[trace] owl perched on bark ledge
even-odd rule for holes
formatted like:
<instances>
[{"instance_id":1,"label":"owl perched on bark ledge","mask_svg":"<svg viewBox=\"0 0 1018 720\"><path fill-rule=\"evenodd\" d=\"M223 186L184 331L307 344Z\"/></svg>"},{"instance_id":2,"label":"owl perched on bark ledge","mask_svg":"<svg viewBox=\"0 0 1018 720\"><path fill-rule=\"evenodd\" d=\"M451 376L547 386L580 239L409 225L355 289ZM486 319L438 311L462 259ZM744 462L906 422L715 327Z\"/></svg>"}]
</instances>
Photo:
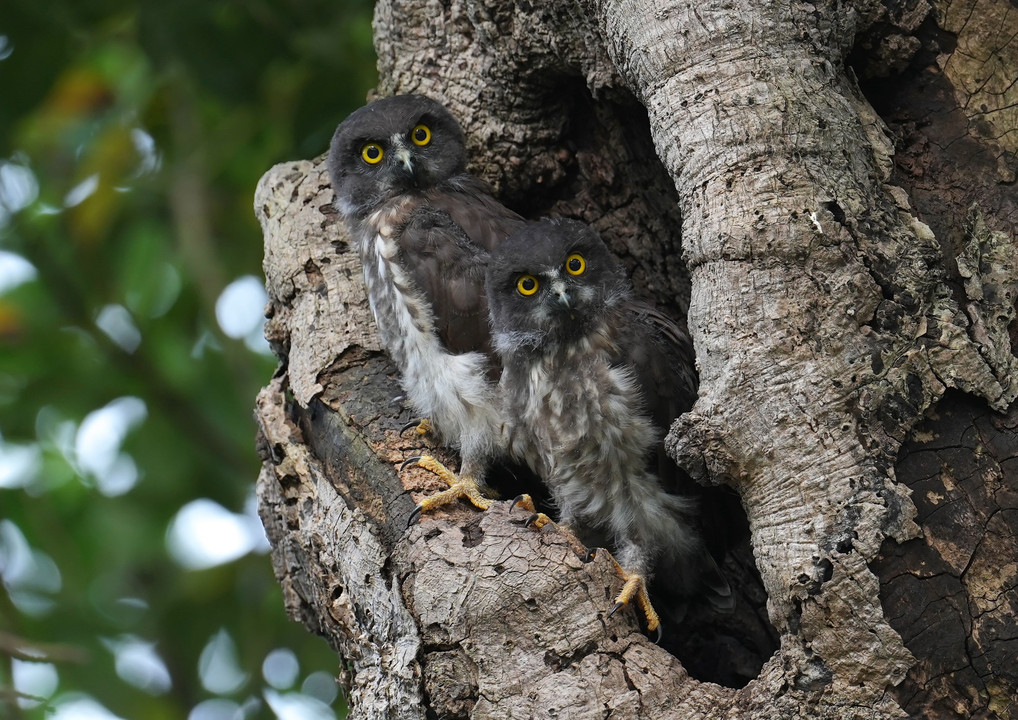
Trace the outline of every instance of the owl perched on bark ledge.
<instances>
[{"instance_id":1,"label":"owl perched on bark ledge","mask_svg":"<svg viewBox=\"0 0 1018 720\"><path fill-rule=\"evenodd\" d=\"M494 199L486 185L466 172L464 136L457 122L441 104L418 94L379 99L355 111L337 127L330 146L328 168L337 206L359 251L371 309L383 343L399 370L411 406L425 418L419 429L429 427L442 443L460 450L462 461L458 478L429 456L413 459L450 483L450 489L422 501L414 515L463 496L484 510L491 503L478 491L489 465L502 452L504 421L497 383L500 367L491 352L484 274L490 252L524 221Z\"/></svg>"},{"instance_id":2,"label":"owl perched on bark ledge","mask_svg":"<svg viewBox=\"0 0 1018 720\"><path fill-rule=\"evenodd\" d=\"M664 452L663 437L673 419L690 407L696 399L696 382L692 372L692 349L685 333L664 316L633 297L631 287L622 270L596 232L576 220L544 220L524 226L494 251L487 270L487 287L495 348L505 365L501 385L508 417L512 417L511 452L525 461L547 484L562 521L587 547L606 547L613 553L624 584L612 612L633 599L643 612L650 631L659 629L659 618L650 601L646 586L655 573L663 580L671 600L703 595L721 610L732 608L731 589L702 542L694 485Z\"/></svg>"}]
</instances>

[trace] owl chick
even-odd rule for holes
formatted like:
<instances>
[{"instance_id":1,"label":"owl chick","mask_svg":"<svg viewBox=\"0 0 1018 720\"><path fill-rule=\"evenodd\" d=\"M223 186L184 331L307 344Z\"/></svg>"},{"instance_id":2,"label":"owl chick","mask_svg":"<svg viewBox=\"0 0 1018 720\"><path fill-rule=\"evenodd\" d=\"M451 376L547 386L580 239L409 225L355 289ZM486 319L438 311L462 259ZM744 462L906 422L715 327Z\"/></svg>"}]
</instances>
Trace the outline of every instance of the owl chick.
<instances>
[{"instance_id":1,"label":"owl chick","mask_svg":"<svg viewBox=\"0 0 1018 720\"><path fill-rule=\"evenodd\" d=\"M707 586L723 597L732 591L703 545L697 524L695 499L681 493L682 475L663 449L663 436L673 419L691 406L697 395L689 339L674 323L635 298L623 270L597 234L581 222L558 219L527 224L495 249L487 270L487 289L495 349L505 365L501 383L508 416L513 418L511 450L545 480L561 520L587 546L610 548L625 583L612 612L634 598L645 615L650 632L659 629L660 620L647 595L647 584L654 573L667 578L672 593L683 597L698 594Z\"/></svg>"},{"instance_id":2,"label":"owl chick","mask_svg":"<svg viewBox=\"0 0 1018 720\"><path fill-rule=\"evenodd\" d=\"M491 352L484 274L490 252L524 221L495 200L484 183L465 172L466 152L462 130L449 112L438 102L416 94L379 99L353 112L336 130L329 149L328 168L337 206L359 251L370 305L382 342L400 371L407 398L442 443L458 448L462 456L459 478L428 456L412 459L445 479L451 488L424 500L411 517L463 496L483 510L491 504L479 491L487 470L503 444L503 413L497 385L499 367Z\"/></svg>"}]
</instances>

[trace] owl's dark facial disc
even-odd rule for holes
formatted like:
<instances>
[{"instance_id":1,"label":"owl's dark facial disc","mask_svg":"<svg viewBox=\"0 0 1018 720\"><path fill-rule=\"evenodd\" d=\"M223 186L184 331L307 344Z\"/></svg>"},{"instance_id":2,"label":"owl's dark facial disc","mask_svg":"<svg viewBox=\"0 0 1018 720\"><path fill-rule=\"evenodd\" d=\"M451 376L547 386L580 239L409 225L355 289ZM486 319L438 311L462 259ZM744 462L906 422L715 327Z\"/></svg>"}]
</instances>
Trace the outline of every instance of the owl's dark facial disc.
<instances>
[{"instance_id":1,"label":"owl's dark facial disc","mask_svg":"<svg viewBox=\"0 0 1018 720\"><path fill-rule=\"evenodd\" d=\"M328 166L339 209L350 218L364 218L386 200L399 194L432 188L465 170L465 151L462 130L448 111L437 102L421 95L406 95L377 100L355 111L337 128L330 146Z\"/></svg>"},{"instance_id":2,"label":"owl's dark facial disc","mask_svg":"<svg viewBox=\"0 0 1018 720\"><path fill-rule=\"evenodd\" d=\"M525 349L538 350L553 343L573 342L595 329L603 318L605 310L627 292L628 286L621 268L596 233L581 222L556 219L531 223L503 242L495 251L488 266L487 287L492 323L500 351L507 350L515 342Z\"/></svg>"}]
</instances>

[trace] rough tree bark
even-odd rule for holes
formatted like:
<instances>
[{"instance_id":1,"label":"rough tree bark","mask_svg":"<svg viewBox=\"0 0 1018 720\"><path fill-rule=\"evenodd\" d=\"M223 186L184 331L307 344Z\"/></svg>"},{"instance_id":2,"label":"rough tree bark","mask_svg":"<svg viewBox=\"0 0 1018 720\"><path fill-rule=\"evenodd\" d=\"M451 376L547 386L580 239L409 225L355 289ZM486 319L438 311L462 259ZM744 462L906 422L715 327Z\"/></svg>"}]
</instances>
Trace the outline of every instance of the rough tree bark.
<instances>
[{"instance_id":1,"label":"rough tree bark","mask_svg":"<svg viewBox=\"0 0 1018 720\"><path fill-rule=\"evenodd\" d=\"M627 264L639 290L687 321L697 349L701 397L668 436L668 450L699 482L731 484L741 495L751 533L741 560L728 565L742 593L728 630L702 634L686 665L641 635L634 615L604 618L620 582L604 559L583 565L553 529L535 533L512 519L504 502L483 515L462 506L404 530L417 493L437 489L426 473L393 469L419 445L397 435L407 416L393 367L380 351L361 286L360 268L334 210L322 159L277 165L261 181L254 204L265 234L270 339L281 359L280 371L257 399L263 467L258 484L261 512L290 614L329 640L341 655L354 718L765 718L1018 717L1018 412L1018 364L1009 332L1018 295L1015 176L1018 165L1018 12L1005 0L786 3L588 0L541 3L473 0L380 0L375 23L381 95L419 91L444 101L465 126L474 171L491 181L504 201L524 214L576 216L596 226ZM727 671L692 670L711 653Z\"/></svg>"}]
</instances>

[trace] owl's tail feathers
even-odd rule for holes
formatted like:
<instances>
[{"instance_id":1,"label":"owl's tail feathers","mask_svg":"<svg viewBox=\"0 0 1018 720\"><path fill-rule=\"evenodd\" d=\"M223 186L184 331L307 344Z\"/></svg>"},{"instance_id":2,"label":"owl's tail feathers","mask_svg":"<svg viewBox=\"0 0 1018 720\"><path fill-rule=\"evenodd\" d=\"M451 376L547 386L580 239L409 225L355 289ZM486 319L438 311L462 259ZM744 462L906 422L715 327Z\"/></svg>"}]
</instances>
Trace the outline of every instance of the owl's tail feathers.
<instances>
[{"instance_id":1,"label":"owl's tail feathers","mask_svg":"<svg viewBox=\"0 0 1018 720\"><path fill-rule=\"evenodd\" d=\"M735 605L735 597L729 582L711 554L704 549L702 553L702 568L701 575L702 593L705 598L716 611L723 612L731 612Z\"/></svg>"}]
</instances>

